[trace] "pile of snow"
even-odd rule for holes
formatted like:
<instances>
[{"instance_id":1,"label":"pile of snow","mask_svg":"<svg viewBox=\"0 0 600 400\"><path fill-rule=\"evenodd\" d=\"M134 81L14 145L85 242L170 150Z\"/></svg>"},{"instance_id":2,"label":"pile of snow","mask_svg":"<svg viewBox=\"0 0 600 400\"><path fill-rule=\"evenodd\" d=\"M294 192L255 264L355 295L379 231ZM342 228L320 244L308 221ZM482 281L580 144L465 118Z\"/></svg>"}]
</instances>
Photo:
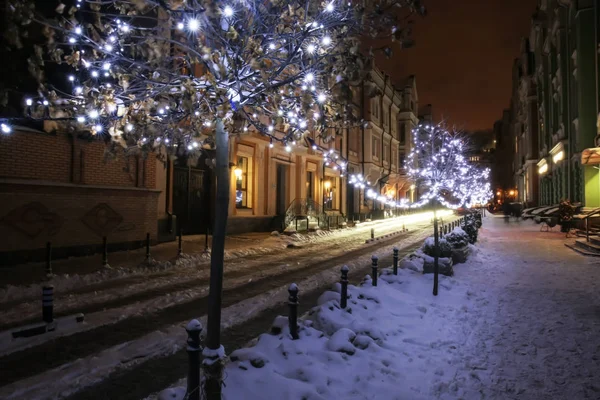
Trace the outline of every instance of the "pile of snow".
<instances>
[{"instance_id":1,"label":"pile of snow","mask_svg":"<svg viewBox=\"0 0 600 400\"><path fill-rule=\"evenodd\" d=\"M325 292L319 299L319 304L299 324L299 340L292 340L285 319L280 317L275 320L272 333L261 335L252 347L233 351L225 372L224 399L265 399L265 392L277 399L357 399L370 398L393 399L426 399L458 388L439 384L453 374L458 366L453 365L454 354L459 345L452 338L467 338L468 324L463 323L469 311L469 297L467 289L454 278L440 277L440 296L435 298L431 294L433 277L405 269L395 276L386 269L374 288L368 277L360 287L349 285L348 308L341 309L339 303L340 284L335 284L333 292ZM160 393L159 399L184 399L185 387L167 389Z\"/></svg>"}]
</instances>

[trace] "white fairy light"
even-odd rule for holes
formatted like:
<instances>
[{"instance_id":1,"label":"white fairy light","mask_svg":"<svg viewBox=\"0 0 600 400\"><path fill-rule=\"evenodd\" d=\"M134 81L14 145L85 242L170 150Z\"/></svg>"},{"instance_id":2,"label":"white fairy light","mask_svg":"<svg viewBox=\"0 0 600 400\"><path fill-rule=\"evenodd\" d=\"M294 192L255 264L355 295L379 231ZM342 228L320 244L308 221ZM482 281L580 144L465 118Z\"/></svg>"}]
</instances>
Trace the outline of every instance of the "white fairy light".
<instances>
[{"instance_id":1,"label":"white fairy light","mask_svg":"<svg viewBox=\"0 0 600 400\"><path fill-rule=\"evenodd\" d=\"M276 49L276 47L274 43L270 43L269 45L269 49L274 50Z\"/></svg>"},{"instance_id":2,"label":"white fairy light","mask_svg":"<svg viewBox=\"0 0 600 400\"><path fill-rule=\"evenodd\" d=\"M184 28L184 24L183 22L179 22L177 25L177 27L179 30L183 30Z\"/></svg>"},{"instance_id":3,"label":"white fairy light","mask_svg":"<svg viewBox=\"0 0 600 400\"><path fill-rule=\"evenodd\" d=\"M106 44L105 47L104 47L106 51L111 52L112 52L114 48L113 47L111 44Z\"/></svg>"},{"instance_id":4,"label":"white fairy light","mask_svg":"<svg viewBox=\"0 0 600 400\"><path fill-rule=\"evenodd\" d=\"M313 44L309 44L306 49L308 50L306 51L310 54L314 53L316 49L316 46Z\"/></svg>"},{"instance_id":5,"label":"white fairy light","mask_svg":"<svg viewBox=\"0 0 600 400\"><path fill-rule=\"evenodd\" d=\"M33 100L29 98L25 100L26 105L28 106L32 106L33 102Z\"/></svg>"},{"instance_id":6,"label":"white fairy light","mask_svg":"<svg viewBox=\"0 0 600 400\"><path fill-rule=\"evenodd\" d=\"M72 75L70 75L69 74L68 79L70 82L74 82L75 81L75 77Z\"/></svg>"},{"instance_id":7,"label":"white fairy light","mask_svg":"<svg viewBox=\"0 0 600 400\"><path fill-rule=\"evenodd\" d=\"M94 71L91 72L91 76L95 78L96 78L100 75L99 74L98 72L94 70Z\"/></svg>"},{"instance_id":8,"label":"white fairy light","mask_svg":"<svg viewBox=\"0 0 600 400\"><path fill-rule=\"evenodd\" d=\"M46 100L43 100L43 104L44 106L48 106L49 104L50 103Z\"/></svg>"},{"instance_id":9,"label":"white fairy light","mask_svg":"<svg viewBox=\"0 0 600 400\"><path fill-rule=\"evenodd\" d=\"M269 127L268 125L268 131L271 132L275 129L274 128L271 124Z\"/></svg>"},{"instance_id":10,"label":"white fairy light","mask_svg":"<svg viewBox=\"0 0 600 400\"><path fill-rule=\"evenodd\" d=\"M85 117L83 116L78 116L76 120L78 121L76 122L83 123L85 122Z\"/></svg>"},{"instance_id":11,"label":"white fairy light","mask_svg":"<svg viewBox=\"0 0 600 400\"><path fill-rule=\"evenodd\" d=\"M89 111L88 115L91 119L95 119L99 117L99 112L97 110L93 109Z\"/></svg>"},{"instance_id":12,"label":"white fairy light","mask_svg":"<svg viewBox=\"0 0 600 400\"><path fill-rule=\"evenodd\" d=\"M199 28L199 21L196 19L190 19L188 22L188 29L193 32L197 31Z\"/></svg>"},{"instance_id":13,"label":"white fairy light","mask_svg":"<svg viewBox=\"0 0 600 400\"><path fill-rule=\"evenodd\" d=\"M334 11L334 7L333 3L328 3L325 9L329 12L333 12Z\"/></svg>"},{"instance_id":14,"label":"white fairy light","mask_svg":"<svg viewBox=\"0 0 600 400\"><path fill-rule=\"evenodd\" d=\"M322 103L326 101L326 95L322 93L320 93L317 97L317 101L320 103Z\"/></svg>"},{"instance_id":15,"label":"white fairy light","mask_svg":"<svg viewBox=\"0 0 600 400\"><path fill-rule=\"evenodd\" d=\"M106 61L103 65L103 69L107 71L108 70L111 68L111 64L107 62Z\"/></svg>"},{"instance_id":16,"label":"white fairy light","mask_svg":"<svg viewBox=\"0 0 600 400\"><path fill-rule=\"evenodd\" d=\"M134 127L133 124L129 123L127 123L125 127L125 129L128 133L129 132L133 131Z\"/></svg>"},{"instance_id":17,"label":"white fairy light","mask_svg":"<svg viewBox=\"0 0 600 400\"><path fill-rule=\"evenodd\" d=\"M96 133L98 133L102 132L103 128L103 126L99 124L97 124L96 126L95 124L94 131L95 129Z\"/></svg>"},{"instance_id":18,"label":"white fairy light","mask_svg":"<svg viewBox=\"0 0 600 400\"><path fill-rule=\"evenodd\" d=\"M82 34L82 28L78 26L74 29L75 34L80 35Z\"/></svg>"},{"instance_id":19,"label":"white fairy light","mask_svg":"<svg viewBox=\"0 0 600 400\"><path fill-rule=\"evenodd\" d=\"M0 125L2 132L6 134L11 133L12 129L10 126L4 123L3 123Z\"/></svg>"},{"instance_id":20,"label":"white fairy light","mask_svg":"<svg viewBox=\"0 0 600 400\"><path fill-rule=\"evenodd\" d=\"M292 150L292 149L290 145L286 145L285 149L287 153L288 152L291 152Z\"/></svg>"},{"instance_id":21,"label":"white fairy light","mask_svg":"<svg viewBox=\"0 0 600 400\"><path fill-rule=\"evenodd\" d=\"M72 37L71 37L69 39L69 43L74 44L78 41L74 38Z\"/></svg>"},{"instance_id":22,"label":"white fairy light","mask_svg":"<svg viewBox=\"0 0 600 400\"><path fill-rule=\"evenodd\" d=\"M75 93L78 94L78 95L83 93L83 88L79 86L75 88Z\"/></svg>"},{"instance_id":23,"label":"white fairy light","mask_svg":"<svg viewBox=\"0 0 600 400\"><path fill-rule=\"evenodd\" d=\"M327 36L325 36L322 38L322 42L325 46L329 46L331 43L332 42L331 37Z\"/></svg>"},{"instance_id":24,"label":"white fairy light","mask_svg":"<svg viewBox=\"0 0 600 400\"><path fill-rule=\"evenodd\" d=\"M312 82L314 79L314 75L313 73L310 73L306 74L304 81L305 80L307 82Z\"/></svg>"},{"instance_id":25,"label":"white fairy light","mask_svg":"<svg viewBox=\"0 0 600 400\"><path fill-rule=\"evenodd\" d=\"M225 17L229 17L228 18L233 16L234 12L232 8L233 7L227 6L223 9L223 13Z\"/></svg>"}]
</instances>

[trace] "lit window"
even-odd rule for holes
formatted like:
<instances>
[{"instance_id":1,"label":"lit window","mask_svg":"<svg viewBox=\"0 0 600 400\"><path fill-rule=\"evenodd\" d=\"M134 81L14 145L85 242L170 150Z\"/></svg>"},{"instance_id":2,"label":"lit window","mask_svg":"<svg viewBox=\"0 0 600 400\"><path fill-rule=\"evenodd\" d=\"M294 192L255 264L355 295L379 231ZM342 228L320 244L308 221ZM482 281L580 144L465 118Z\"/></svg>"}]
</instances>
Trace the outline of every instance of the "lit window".
<instances>
[{"instance_id":1,"label":"lit window","mask_svg":"<svg viewBox=\"0 0 600 400\"><path fill-rule=\"evenodd\" d=\"M249 176L251 172L251 157L245 157L239 156L236 171L236 208L241 209L247 209L251 208L251 200L250 181Z\"/></svg>"}]
</instances>

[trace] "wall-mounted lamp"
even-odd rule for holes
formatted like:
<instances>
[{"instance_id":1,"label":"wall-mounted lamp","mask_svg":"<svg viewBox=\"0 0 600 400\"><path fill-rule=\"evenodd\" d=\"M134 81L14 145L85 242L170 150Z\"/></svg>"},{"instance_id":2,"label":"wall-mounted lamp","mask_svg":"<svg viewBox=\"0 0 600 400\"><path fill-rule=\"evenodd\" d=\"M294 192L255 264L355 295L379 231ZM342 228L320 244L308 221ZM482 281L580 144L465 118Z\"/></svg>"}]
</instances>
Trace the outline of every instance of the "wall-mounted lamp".
<instances>
[{"instance_id":1,"label":"wall-mounted lamp","mask_svg":"<svg viewBox=\"0 0 600 400\"><path fill-rule=\"evenodd\" d=\"M243 171L242 170L242 169L238 167L234 169L234 173L237 179L240 180L241 180Z\"/></svg>"}]
</instances>

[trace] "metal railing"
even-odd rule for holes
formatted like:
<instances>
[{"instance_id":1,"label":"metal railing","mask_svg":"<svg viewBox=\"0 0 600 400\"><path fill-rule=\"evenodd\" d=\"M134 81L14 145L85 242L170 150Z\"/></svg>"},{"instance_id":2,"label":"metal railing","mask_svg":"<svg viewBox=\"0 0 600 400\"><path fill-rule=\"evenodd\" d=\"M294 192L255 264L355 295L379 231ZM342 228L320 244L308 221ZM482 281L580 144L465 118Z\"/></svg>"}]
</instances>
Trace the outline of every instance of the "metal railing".
<instances>
[{"instance_id":1,"label":"metal railing","mask_svg":"<svg viewBox=\"0 0 600 400\"><path fill-rule=\"evenodd\" d=\"M284 224L284 229L288 227L293 221L297 221L301 216L301 219L306 219L308 225L308 218L311 217L316 219L320 228L327 228L327 216L323 211L321 205L317 203L311 198L306 199L298 198L292 201L288 207L285 215Z\"/></svg>"},{"instance_id":2,"label":"metal railing","mask_svg":"<svg viewBox=\"0 0 600 400\"><path fill-rule=\"evenodd\" d=\"M586 237L586 241L589 242L589 233L590 223L589 219L592 217L600 214L600 208L597 208L587 213L585 217L583 218L585 221Z\"/></svg>"}]
</instances>

